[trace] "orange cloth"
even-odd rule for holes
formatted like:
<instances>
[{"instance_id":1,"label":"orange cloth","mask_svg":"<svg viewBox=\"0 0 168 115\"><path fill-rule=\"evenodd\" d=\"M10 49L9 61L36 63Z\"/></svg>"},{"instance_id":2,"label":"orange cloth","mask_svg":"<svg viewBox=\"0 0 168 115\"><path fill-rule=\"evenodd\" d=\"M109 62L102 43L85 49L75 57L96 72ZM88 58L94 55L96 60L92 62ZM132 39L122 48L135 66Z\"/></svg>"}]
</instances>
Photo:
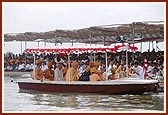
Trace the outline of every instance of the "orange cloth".
<instances>
[{"instance_id":1,"label":"orange cloth","mask_svg":"<svg viewBox=\"0 0 168 115\"><path fill-rule=\"evenodd\" d=\"M78 66L78 62L72 62L71 65L73 67Z\"/></svg>"},{"instance_id":2,"label":"orange cloth","mask_svg":"<svg viewBox=\"0 0 168 115\"><path fill-rule=\"evenodd\" d=\"M104 81L105 79L103 76L102 72L98 70L96 70L97 75L98 74L101 81Z\"/></svg>"},{"instance_id":3,"label":"orange cloth","mask_svg":"<svg viewBox=\"0 0 168 115\"><path fill-rule=\"evenodd\" d=\"M132 68L130 68L132 67L128 68L128 77L131 77L132 75Z\"/></svg>"},{"instance_id":4,"label":"orange cloth","mask_svg":"<svg viewBox=\"0 0 168 115\"><path fill-rule=\"evenodd\" d=\"M54 80L54 71L49 69L46 69L44 72L45 80Z\"/></svg>"},{"instance_id":5,"label":"orange cloth","mask_svg":"<svg viewBox=\"0 0 168 115\"><path fill-rule=\"evenodd\" d=\"M35 69L35 73L33 69L32 75L32 79L37 80L42 80L43 78L43 70L42 72L41 68L37 67Z\"/></svg>"},{"instance_id":6,"label":"orange cloth","mask_svg":"<svg viewBox=\"0 0 168 115\"><path fill-rule=\"evenodd\" d=\"M90 75L89 78L90 76L90 81L99 81L100 80L99 75L94 73L95 74Z\"/></svg>"},{"instance_id":7,"label":"orange cloth","mask_svg":"<svg viewBox=\"0 0 168 115\"><path fill-rule=\"evenodd\" d=\"M120 65L117 69L115 73L115 76L118 77L126 77L126 73L124 69L124 66Z\"/></svg>"},{"instance_id":8,"label":"orange cloth","mask_svg":"<svg viewBox=\"0 0 168 115\"><path fill-rule=\"evenodd\" d=\"M76 69L72 67L69 69L68 70L65 76L66 81L69 81L69 76L70 76L70 81L77 81L79 79L79 75L77 71L77 69ZM70 75L69 75L69 74L70 74Z\"/></svg>"},{"instance_id":9,"label":"orange cloth","mask_svg":"<svg viewBox=\"0 0 168 115\"><path fill-rule=\"evenodd\" d=\"M96 67L95 69L94 67L90 69L90 73L94 72L95 74L96 70Z\"/></svg>"},{"instance_id":10,"label":"orange cloth","mask_svg":"<svg viewBox=\"0 0 168 115\"><path fill-rule=\"evenodd\" d=\"M49 67L53 66L52 65L52 62L48 62L47 65Z\"/></svg>"},{"instance_id":11,"label":"orange cloth","mask_svg":"<svg viewBox=\"0 0 168 115\"><path fill-rule=\"evenodd\" d=\"M94 62L94 65L97 66L101 65L101 63L99 62Z\"/></svg>"},{"instance_id":12,"label":"orange cloth","mask_svg":"<svg viewBox=\"0 0 168 115\"><path fill-rule=\"evenodd\" d=\"M124 71L123 70L124 67L120 65L117 69L116 72Z\"/></svg>"},{"instance_id":13,"label":"orange cloth","mask_svg":"<svg viewBox=\"0 0 168 115\"><path fill-rule=\"evenodd\" d=\"M92 67L94 66L94 62L92 60L90 63L89 61L89 66Z\"/></svg>"},{"instance_id":14,"label":"orange cloth","mask_svg":"<svg viewBox=\"0 0 168 115\"><path fill-rule=\"evenodd\" d=\"M85 70L87 72L89 72L91 68L89 67L91 66L87 66Z\"/></svg>"},{"instance_id":15,"label":"orange cloth","mask_svg":"<svg viewBox=\"0 0 168 115\"><path fill-rule=\"evenodd\" d=\"M67 72L68 69L67 66L63 68L62 72L64 79Z\"/></svg>"},{"instance_id":16,"label":"orange cloth","mask_svg":"<svg viewBox=\"0 0 168 115\"><path fill-rule=\"evenodd\" d=\"M110 69L111 73L115 73L115 71L116 71L114 67L113 67Z\"/></svg>"}]
</instances>

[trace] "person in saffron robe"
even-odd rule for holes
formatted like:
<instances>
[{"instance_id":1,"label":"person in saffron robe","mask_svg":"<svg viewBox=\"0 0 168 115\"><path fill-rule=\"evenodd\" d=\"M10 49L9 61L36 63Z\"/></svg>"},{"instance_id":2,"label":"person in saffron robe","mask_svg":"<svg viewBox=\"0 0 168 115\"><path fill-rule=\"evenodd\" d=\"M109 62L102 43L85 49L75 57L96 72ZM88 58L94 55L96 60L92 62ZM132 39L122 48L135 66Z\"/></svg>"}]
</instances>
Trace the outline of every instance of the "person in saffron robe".
<instances>
[{"instance_id":1,"label":"person in saffron robe","mask_svg":"<svg viewBox=\"0 0 168 115\"><path fill-rule=\"evenodd\" d=\"M65 77L66 79L66 81L78 81L79 77L79 75L77 71L78 69L78 62L72 62L71 64L71 68L69 68L67 72Z\"/></svg>"},{"instance_id":2,"label":"person in saffron robe","mask_svg":"<svg viewBox=\"0 0 168 115\"><path fill-rule=\"evenodd\" d=\"M95 73L99 75L101 81L104 81L105 79L101 71L99 70L98 69L101 64L100 62L94 62L94 68L96 68L96 72Z\"/></svg>"},{"instance_id":3,"label":"person in saffron robe","mask_svg":"<svg viewBox=\"0 0 168 115\"><path fill-rule=\"evenodd\" d=\"M48 62L47 64L48 68L44 71L45 80L54 80L54 71L52 69L52 62Z\"/></svg>"},{"instance_id":4,"label":"person in saffron robe","mask_svg":"<svg viewBox=\"0 0 168 115\"><path fill-rule=\"evenodd\" d=\"M36 60L36 62L37 68L36 66L32 73L32 79L37 80L43 80L43 71L41 69L41 62L40 59Z\"/></svg>"},{"instance_id":5,"label":"person in saffron robe","mask_svg":"<svg viewBox=\"0 0 168 115\"><path fill-rule=\"evenodd\" d=\"M96 68L94 68L94 67L90 69L91 75L88 77L90 77L90 81L100 81L101 80L99 76L96 72L97 71Z\"/></svg>"},{"instance_id":6,"label":"person in saffron robe","mask_svg":"<svg viewBox=\"0 0 168 115\"><path fill-rule=\"evenodd\" d=\"M121 78L126 77L126 69L123 63L121 63L119 67L116 69L115 74L116 77Z\"/></svg>"}]
</instances>

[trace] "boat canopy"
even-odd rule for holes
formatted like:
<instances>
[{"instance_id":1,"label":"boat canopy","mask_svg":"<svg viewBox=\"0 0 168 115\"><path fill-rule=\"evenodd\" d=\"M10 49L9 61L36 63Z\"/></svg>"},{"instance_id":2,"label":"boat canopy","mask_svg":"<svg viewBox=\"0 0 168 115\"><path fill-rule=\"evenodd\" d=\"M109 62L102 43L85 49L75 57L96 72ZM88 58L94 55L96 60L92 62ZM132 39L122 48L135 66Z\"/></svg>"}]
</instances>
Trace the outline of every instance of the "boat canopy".
<instances>
[{"instance_id":1,"label":"boat canopy","mask_svg":"<svg viewBox=\"0 0 168 115\"><path fill-rule=\"evenodd\" d=\"M139 49L135 46L133 46L129 44L123 44L121 45L117 45L113 47L107 46L103 46L93 47L89 46L91 47L67 47L60 46L46 47L38 47L28 48L23 52L28 53L65 53L78 52L82 52L80 53L85 52L114 52L114 53L118 51L119 50L128 50L135 51Z\"/></svg>"}]
</instances>

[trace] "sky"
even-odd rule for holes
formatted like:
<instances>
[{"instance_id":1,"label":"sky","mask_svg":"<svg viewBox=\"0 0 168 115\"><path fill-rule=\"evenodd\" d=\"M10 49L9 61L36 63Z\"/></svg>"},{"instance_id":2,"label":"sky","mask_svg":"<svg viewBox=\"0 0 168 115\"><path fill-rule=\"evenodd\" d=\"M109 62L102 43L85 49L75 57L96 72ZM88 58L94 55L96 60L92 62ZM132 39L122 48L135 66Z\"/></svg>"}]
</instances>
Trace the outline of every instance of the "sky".
<instances>
[{"instance_id":1,"label":"sky","mask_svg":"<svg viewBox=\"0 0 168 115\"><path fill-rule=\"evenodd\" d=\"M57 29L69 29L67 30L86 28L93 26L106 25L116 24L120 24L145 21L164 21L165 17L165 4L161 3L137 3L139 2L131 3L112 3L114 2L106 3L101 2L99 3L62 3L20 3L10 3L5 2L7 3L3 3L3 33L7 34L12 33L35 32L42 32L51 31ZM4 43L4 52L10 51L18 54L21 50L19 43L15 42L9 43ZM27 47L32 47L37 46L37 43L28 43ZM147 47L142 49L145 50L150 46L142 45ZM24 43L21 45L23 46L22 51L25 48ZM47 44L52 46L54 44ZM159 46L163 47L164 45ZM150 43L145 43L148 44Z\"/></svg>"}]
</instances>

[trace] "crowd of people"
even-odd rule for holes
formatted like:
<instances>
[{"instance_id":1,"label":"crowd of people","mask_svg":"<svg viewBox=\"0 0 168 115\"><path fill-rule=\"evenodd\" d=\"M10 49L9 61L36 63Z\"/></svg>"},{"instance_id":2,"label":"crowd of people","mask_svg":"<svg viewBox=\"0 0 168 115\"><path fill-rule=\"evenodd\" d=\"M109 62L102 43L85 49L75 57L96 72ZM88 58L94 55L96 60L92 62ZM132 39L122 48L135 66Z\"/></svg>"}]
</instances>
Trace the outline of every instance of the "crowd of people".
<instances>
[{"instance_id":1,"label":"crowd of people","mask_svg":"<svg viewBox=\"0 0 168 115\"><path fill-rule=\"evenodd\" d=\"M32 72L32 79L46 80L50 80L73 81L102 81L106 79L106 78L110 79L114 79L124 77L132 77L139 78L143 79L144 73L144 58L148 59L147 60L147 64L148 66L146 71L145 71L148 78L152 78L157 76L161 76L164 77L164 51L159 51L157 52L156 53L154 49L152 52L128 52L128 64L126 67L126 60L125 51L114 53L108 52L107 54L108 66L106 69L105 57L105 53L100 52L96 52L94 56L93 52L89 53L83 53L81 54L77 52L70 54L70 61L68 61L68 56L67 54L59 53L60 54L54 53L50 53L36 54L35 59L34 58L33 54L25 54L25 53L17 55L12 54L8 55L4 55L4 70L7 71L18 71L22 72L27 71Z\"/></svg>"}]
</instances>

